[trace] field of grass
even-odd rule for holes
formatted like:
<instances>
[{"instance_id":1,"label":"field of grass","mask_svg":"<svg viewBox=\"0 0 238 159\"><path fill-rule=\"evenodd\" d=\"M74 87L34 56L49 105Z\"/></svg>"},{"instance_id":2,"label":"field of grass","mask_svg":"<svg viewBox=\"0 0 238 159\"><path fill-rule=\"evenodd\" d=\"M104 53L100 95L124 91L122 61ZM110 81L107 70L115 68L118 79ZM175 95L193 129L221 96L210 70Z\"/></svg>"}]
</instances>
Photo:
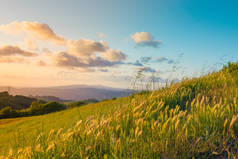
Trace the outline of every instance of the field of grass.
<instances>
[{"instance_id":1,"label":"field of grass","mask_svg":"<svg viewBox=\"0 0 238 159\"><path fill-rule=\"evenodd\" d=\"M189 79L185 79L181 82L159 90L151 92L146 92L119 99L101 102L46 115L26 118L0 120L0 138L4 140L1 144L2 155L11 158L83 158L187 158L238 158L238 64L230 64L219 71L199 78ZM10 140L13 131L18 132L14 138L17 143L15 145L13 139ZM10 147L7 147L7 143L11 143Z\"/></svg>"},{"instance_id":2,"label":"field of grass","mask_svg":"<svg viewBox=\"0 0 238 159\"><path fill-rule=\"evenodd\" d=\"M77 107L58 112L38 116L26 117L17 118L3 119L0 120L0 155L9 150L11 147L20 145L23 146L29 145L34 138L40 133L48 133L52 129L57 129L62 128L66 129L72 127L79 120L84 120L88 117L95 114L105 113L112 110L111 103L116 102L118 107L128 100L126 98L122 98L115 101L106 101L96 104L90 104L86 106Z\"/></svg>"}]
</instances>

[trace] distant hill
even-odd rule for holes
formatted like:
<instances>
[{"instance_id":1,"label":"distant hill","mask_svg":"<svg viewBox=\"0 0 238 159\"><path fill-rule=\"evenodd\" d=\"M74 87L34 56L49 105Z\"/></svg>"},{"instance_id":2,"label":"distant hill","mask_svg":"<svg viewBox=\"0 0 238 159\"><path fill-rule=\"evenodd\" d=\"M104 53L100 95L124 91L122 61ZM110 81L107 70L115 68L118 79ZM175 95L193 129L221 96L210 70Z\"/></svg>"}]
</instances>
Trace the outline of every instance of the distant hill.
<instances>
[{"instance_id":1,"label":"distant hill","mask_svg":"<svg viewBox=\"0 0 238 159\"><path fill-rule=\"evenodd\" d=\"M13 109L18 110L28 108L31 104L32 102L37 100L38 99L23 96L19 95L13 96L14 95L9 95L8 92L0 92L0 110L5 107L8 106L9 106Z\"/></svg>"},{"instance_id":2,"label":"distant hill","mask_svg":"<svg viewBox=\"0 0 238 159\"><path fill-rule=\"evenodd\" d=\"M128 95L128 91L124 89L113 88L102 86L97 86L77 85L71 85L69 86L48 87L30 88L26 88L6 87L0 87L0 91L5 91L9 90L9 91L11 95L15 95L34 96L32 97L41 96L45 96L43 97L49 96L53 96L61 99L62 100L67 100L74 101L92 99L102 100L105 99L110 99L114 97L121 97L126 96Z\"/></svg>"},{"instance_id":3,"label":"distant hill","mask_svg":"<svg viewBox=\"0 0 238 159\"><path fill-rule=\"evenodd\" d=\"M46 101L46 102L51 101L59 102L60 103L71 102L71 100L64 100L60 98L53 96L31 96L29 97L35 98L39 100Z\"/></svg>"}]
</instances>

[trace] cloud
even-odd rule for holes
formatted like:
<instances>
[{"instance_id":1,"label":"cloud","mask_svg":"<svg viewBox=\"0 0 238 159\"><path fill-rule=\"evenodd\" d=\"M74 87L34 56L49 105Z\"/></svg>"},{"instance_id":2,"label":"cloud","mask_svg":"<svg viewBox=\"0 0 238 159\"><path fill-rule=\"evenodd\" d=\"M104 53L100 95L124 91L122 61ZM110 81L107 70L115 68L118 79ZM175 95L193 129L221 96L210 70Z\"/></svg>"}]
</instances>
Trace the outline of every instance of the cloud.
<instances>
[{"instance_id":1,"label":"cloud","mask_svg":"<svg viewBox=\"0 0 238 159\"><path fill-rule=\"evenodd\" d=\"M47 63L41 60L40 60L36 62L36 65L39 66L47 66Z\"/></svg>"},{"instance_id":2,"label":"cloud","mask_svg":"<svg viewBox=\"0 0 238 159\"><path fill-rule=\"evenodd\" d=\"M5 56L13 56L18 55L22 56L29 57L37 56L37 54L27 51L21 49L17 46L6 45L2 46L0 48L0 57Z\"/></svg>"},{"instance_id":3,"label":"cloud","mask_svg":"<svg viewBox=\"0 0 238 159\"><path fill-rule=\"evenodd\" d=\"M90 57L95 55L95 53L101 52L105 52L108 48L107 44L104 42L98 42L90 40L85 39L82 39L78 40L68 40L67 45L67 51L74 55L82 58L85 57Z\"/></svg>"},{"instance_id":4,"label":"cloud","mask_svg":"<svg viewBox=\"0 0 238 159\"><path fill-rule=\"evenodd\" d=\"M26 58L37 56L37 54L20 49L18 46L5 45L0 47L0 63L30 63L29 59Z\"/></svg>"},{"instance_id":5,"label":"cloud","mask_svg":"<svg viewBox=\"0 0 238 159\"><path fill-rule=\"evenodd\" d=\"M36 43L32 40L26 38L24 41L24 44L27 49L32 50L36 50L34 51L38 50L38 47Z\"/></svg>"},{"instance_id":6,"label":"cloud","mask_svg":"<svg viewBox=\"0 0 238 159\"><path fill-rule=\"evenodd\" d=\"M105 34L101 32L97 32L96 35L97 33L98 38L102 39L107 37L106 36Z\"/></svg>"},{"instance_id":7,"label":"cloud","mask_svg":"<svg viewBox=\"0 0 238 159\"><path fill-rule=\"evenodd\" d=\"M159 47L159 46L162 42L159 40L154 40L153 36L151 35L149 34L151 33L145 32L138 32L132 35L131 36L131 37L138 46L144 46L155 47L155 48Z\"/></svg>"},{"instance_id":8,"label":"cloud","mask_svg":"<svg viewBox=\"0 0 238 159\"><path fill-rule=\"evenodd\" d=\"M106 42L101 41L99 42L86 39L81 39L79 40L68 40L66 46L66 51L61 52L55 55L53 59L53 63L58 66L65 67L79 67L83 68L96 67L105 67L117 65L122 64L122 61L127 59L127 57L124 53L119 50L114 50L109 47Z\"/></svg>"},{"instance_id":9,"label":"cloud","mask_svg":"<svg viewBox=\"0 0 238 159\"><path fill-rule=\"evenodd\" d=\"M36 40L42 40L51 42L57 46L64 46L65 50L57 52L59 53L52 52L46 49L39 49L44 52L41 56L45 58L49 58L47 62L41 61L36 63L37 65L42 66L48 65L53 66L51 65L70 68L78 68L88 69L94 67L106 67L113 66L121 64L125 64L122 62L127 59L127 55L123 53L123 52L119 50L115 50L109 47L107 43L103 41L96 41L85 39L73 40L69 40L56 34L47 24L42 24L38 22L30 22L24 21L22 22L13 22L9 24L4 25L0 25L0 32L3 32L7 34L16 35L22 34L26 36L25 39L25 45L28 49L33 50L38 49L38 48L35 42L39 42ZM16 54L24 56L33 56L36 54L26 51L22 50L16 47L8 47L2 48L2 53L0 47L0 56L12 55L16 55Z\"/></svg>"},{"instance_id":10,"label":"cloud","mask_svg":"<svg viewBox=\"0 0 238 159\"><path fill-rule=\"evenodd\" d=\"M53 56L53 64L57 66L64 67L86 68L95 67L107 67L122 64L121 61L125 60L128 58L127 57L124 53L119 50L114 50L108 47L106 43L101 41L99 42L94 41L85 39L81 39L79 40L68 40L66 46L67 51L63 51L58 53Z\"/></svg>"},{"instance_id":11,"label":"cloud","mask_svg":"<svg viewBox=\"0 0 238 159\"><path fill-rule=\"evenodd\" d=\"M174 62L174 60L169 59L165 57L160 57L156 59L155 58L155 62L167 62L169 64L173 64Z\"/></svg>"},{"instance_id":12,"label":"cloud","mask_svg":"<svg viewBox=\"0 0 238 159\"><path fill-rule=\"evenodd\" d=\"M29 60L26 59L22 57L10 56L12 57L1 57L0 59L0 63L29 63Z\"/></svg>"},{"instance_id":13,"label":"cloud","mask_svg":"<svg viewBox=\"0 0 238 159\"><path fill-rule=\"evenodd\" d=\"M152 58L150 57L142 57L141 56L140 61L145 64L149 62Z\"/></svg>"},{"instance_id":14,"label":"cloud","mask_svg":"<svg viewBox=\"0 0 238 159\"><path fill-rule=\"evenodd\" d=\"M165 57L160 57L155 60L158 62L162 62L167 61L169 60Z\"/></svg>"},{"instance_id":15,"label":"cloud","mask_svg":"<svg viewBox=\"0 0 238 159\"><path fill-rule=\"evenodd\" d=\"M141 71L150 73L154 73L158 72L154 69L150 67L144 67L139 69L141 70Z\"/></svg>"},{"instance_id":16,"label":"cloud","mask_svg":"<svg viewBox=\"0 0 238 159\"><path fill-rule=\"evenodd\" d=\"M50 41L55 44L60 45L64 45L65 41L66 40L62 37L58 35L46 24L42 24L38 22L26 22L28 21L18 22L16 21L9 24L4 25L0 25L0 31L11 35L18 35L22 33L24 33L30 36L40 40L45 40Z\"/></svg>"},{"instance_id":17,"label":"cloud","mask_svg":"<svg viewBox=\"0 0 238 159\"><path fill-rule=\"evenodd\" d=\"M143 66L143 64L138 61L140 60L135 61L137 62L132 62L124 63L128 65L139 66Z\"/></svg>"},{"instance_id":18,"label":"cloud","mask_svg":"<svg viewBox=\"0 0 238 159\"><path fill-rule=\"evenodd\" d=\"M41 53L42 51L43 55L48 57L52 55L54 53L52 51L47 48L43 48L42 50L41 48Z\"/></svg>"},{"instance_id":19,"label":"cloud","mask_svg":"<svg viewBox=\"0 0 238 159\"><path fill-rule=\"evenodd\" d=\"M112 62L104 59L100 57L90 58L86 60L85 59L81 59L76 56L70 54L66 52L60 52L52 57L53 61L53 64L57 66L63 67L67 67L72 68L72 67L81 68L98 67L107 67L117 65L122 63L119 62Z\"/></svg>"},{"instance_id":20,"label":"cloud","mask_svg":"<svg viewBox=\"0 0 238 159\"><path fill-rule=\"evenodd\" d=\"M77 57L70 55L66 52L61 52L59 53L54 56L53 57L53 62L56 66L67 67L76 67L80 66L80 62L79 61L77 58Z\"/></svg>"},{"instance_id":21,"label":"cloud","mask_svg":"<svg viewBox=\"0 0 238 159\"><path fill-rule=\"evenodd\" d=\"M138 72L139 72L143 73L141 72L146 73L154 73L159 72L154 69L150 67L146 66L141 66L143 67L136 68L137 73Z\"/></svg>"},{"instance_id":22,"label":"cloud","mask_svg":"<svg viewBox=\"0 0 238 159\"><path fill-rule=\"evenodd\" d=\"M127 56L119 50L115 50L109 49L108 50L104 52L101 56L105 59L111 62L120 62L118 61L126 60L127 58Z\"/></svg>"}]
</instances>

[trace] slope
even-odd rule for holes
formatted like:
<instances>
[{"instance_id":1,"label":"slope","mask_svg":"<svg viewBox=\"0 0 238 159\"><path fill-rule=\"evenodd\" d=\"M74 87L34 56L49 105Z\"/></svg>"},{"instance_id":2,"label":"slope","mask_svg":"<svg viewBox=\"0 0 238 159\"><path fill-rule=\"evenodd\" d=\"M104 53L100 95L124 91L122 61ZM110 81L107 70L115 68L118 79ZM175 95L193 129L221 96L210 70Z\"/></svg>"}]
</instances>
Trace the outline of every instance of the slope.
<instances>
[{"instance_id":1,"label":"slope","mask_svg":"<svg viewBox=\"0 0 238 159\"><path fill-rule=\"evenodd\" d=\"M84 117L80 117L78 121L74 126L70 125L68 129L58 129L61 124L53 124L56 126L48 133L38 134L37 138L32 140L33 145L24 144L13 147L7 155L10 157L53 158L193 158L218 158L237 157L238 122L238 107L237 103L238 83L238 64L234 63L230 63L220 71L199 78L189 79L185 79L181 82L159 90L151 92L144 92L128 97L85 106L79 109L80 114L88 113ZM76 121L67 118L62 115L65 120L70 120L72 124ZM47 119L47 122L51 122L49 116L43 116ZM67 114L65 110L62 114ZM73 113L77 112L72 109ZM86 109L85 113L82 109Z\"/></svg>"}]
</instances>

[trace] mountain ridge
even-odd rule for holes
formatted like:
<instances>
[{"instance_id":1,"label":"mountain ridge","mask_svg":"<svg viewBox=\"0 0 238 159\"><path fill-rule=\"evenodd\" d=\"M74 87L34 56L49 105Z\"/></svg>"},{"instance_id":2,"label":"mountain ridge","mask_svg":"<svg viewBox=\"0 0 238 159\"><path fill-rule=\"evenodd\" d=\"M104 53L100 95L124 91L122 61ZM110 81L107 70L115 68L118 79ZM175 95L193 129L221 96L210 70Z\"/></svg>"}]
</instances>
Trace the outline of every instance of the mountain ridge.
<instances>
[{"instance_id":1,"label":"mountain ridge","mask_svg":"<svg viewBox=\"0 0 238 159\"><path fill-rule=\"evenodd\" d=\"M57 97L63 100L77 101L78 100L97 99L97 100L110 99L116 97L122 97L127 95L130 91L130 90L123 89L119 88L114 88L106 86L96 85L97 86L81 85L66 85L62 86L42 87L16 87L4 86L0 86L0 91L8 91L10 95L15 95L34 96L52 96Z\"/></svg>"}]
</instances>

